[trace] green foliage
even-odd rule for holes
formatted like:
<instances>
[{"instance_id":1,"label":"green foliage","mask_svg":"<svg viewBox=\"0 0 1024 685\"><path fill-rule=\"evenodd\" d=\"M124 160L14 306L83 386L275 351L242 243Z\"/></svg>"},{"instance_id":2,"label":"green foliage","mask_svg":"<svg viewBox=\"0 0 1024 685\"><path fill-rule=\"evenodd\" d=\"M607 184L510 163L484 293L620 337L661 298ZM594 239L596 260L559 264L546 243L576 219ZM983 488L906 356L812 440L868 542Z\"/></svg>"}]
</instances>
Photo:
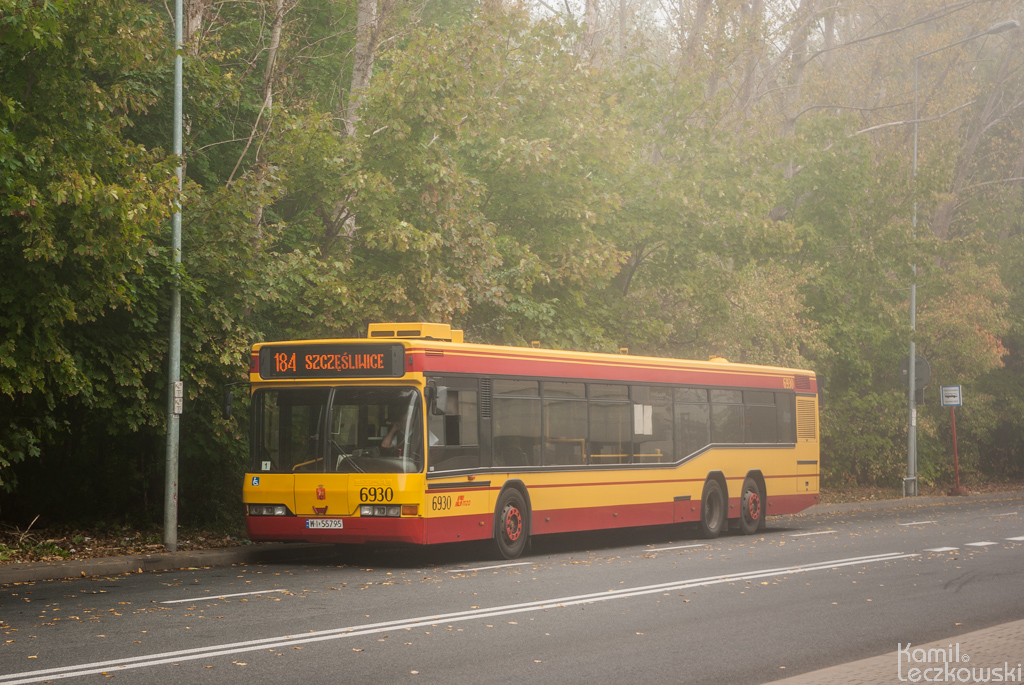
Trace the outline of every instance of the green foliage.
<instances>
[{"instance_id":1,"label":"green foliage","mask_svg":"<svg viewBox=\"0 0 1024 685\"><path fill-rule=\"evenodd\" d=\"M245 401L228 422L218 412L224 384L245 382L249 347L256 340L361 335L373 320L438 320L461 326L471 340L686 357L721 355L735 361L812 368L829 377L830 407L822 417L824 475L831 483L894 483L905 473L906 401L898 369L910 341L908 291L918 265L917 349L931 361L934 384L962 383L969 404L957 419L964 473L973 478L1024 474L1024 361L1024 243L1012 177L1020 147L1020 107L986 123L976 159L964 162L977 189L960 194L949 235L933 236L927 223L947 196L971 121L951 115L931 122L916 185L910 175L909 129L880 121L908 103L902 52L920 45L820 53L804 67L776 53L797 33L792 25L715 13L688 42L640 10L601 43L578 21L536 14L530 6L457 0L415 4L381 3L373 75L361 98L354 135L345 126L355 42L355 4L318 0L289 4L271 69L272 1L217 4L185 49L185 161L182 365L187 397L182 424L180 499L185 522L238 525L239 477L247 459ZM170 269L168 246L176 161L164 153L171 132L172 35L161 6L129 0L0 1L0 481L5 515L156 521L162 505ZM923 71L927 112L945 112L996 87L993 58L976 70ZM949 416L929 401L920 409L919 450L922 480L949 480ZM938 47L953 28L938 21L928 40ZM855 92L878 106L839 107ZM1006 92L1019 85L1020 70L1008 70ZM916 197L920 226L910 225Z\"/></svg>"},{"instance_id":2,"label":"green foliage","mask_svg":"<svg viewBox=\"0 0 1024 685\"><path fill-rule=\"evenodd\" d=\"M896 483L906 472L906 401L902 393L892 391L884 393L862 392L830 393L827 409L822 412L822 425L829 427L822 437L822 476L825 481L837 485L857 484Z\"/></svg>"},{"instance_id":3,"label":"green foliage","mask_svg":"<svg viewBox=\"0 0 1024 685\"><path fill-rule=\"evenodd\" d=\"M150 298L167 274L156 240L173 196L172 165L159 150L150 150L127 139L124 131L155 102L155 96L138 75L165 53L158 18L128 1L37 3L6 1L0 7L0 122L0 263L0 416L0 485L9 490L16 484L7 466L31 456L43 458L66 427L65 409L108 412L110 431L134 430L157 421L146 401L151 364L146 349L123 344L156 323Z\"/></svg>"}]
</instances>

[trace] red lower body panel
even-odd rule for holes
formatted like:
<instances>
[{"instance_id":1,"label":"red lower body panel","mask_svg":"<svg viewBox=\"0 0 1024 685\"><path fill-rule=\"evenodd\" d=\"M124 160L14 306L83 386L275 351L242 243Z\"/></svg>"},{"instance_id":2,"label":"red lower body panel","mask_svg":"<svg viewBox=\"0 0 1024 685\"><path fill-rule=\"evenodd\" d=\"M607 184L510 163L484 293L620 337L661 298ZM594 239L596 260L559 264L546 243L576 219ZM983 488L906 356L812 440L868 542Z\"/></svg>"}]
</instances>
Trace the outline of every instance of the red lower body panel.
<instances>
[{"instance_id":1,"label":"red lower body panel","mask_svg":"<svg viewBox=\"0 0 1024 685\"><path fill-rule=\"evenodd\" d=\"M767 515L777 515L797 513L819 503L820 499L818 493L808 493L806 494L798 494L779 496L767 496Z\"/></svg>"},{"instance_id":2,"label":"red lower body panel","mask_svg":"<svg viewBox=\"0 0 1024 685\"><path fill-rule=\"evenodd\" d=\"M385 542L419 544L435 544L492 538L493 514L427 518L389 518L359 517L343 518L344 529L306 529L306 519L301 517L246 517L249 539L256 541L293 541L339 543ZM701 504L700 500L680 500L674 502L533 511L532 516L531 535L659 525L700 520ZM811 493L768 497L767 515L776 515L797 513L819 502L819 495ZM740 498L729 498L729 518L738 518Z\"/></svg>"},{"instance_id":3,"label":"red lower body panel","mask_svg":"<svg viewBox=\"0 0 1024 685\"><path fill-rule=\"evenodd\" d=\"M700 520L700 501L681 501L646 504L591 507L580 509L546 510L533 512L531 534L561 533L576 531L648 526Z\"/></svg>"}]
</instances>

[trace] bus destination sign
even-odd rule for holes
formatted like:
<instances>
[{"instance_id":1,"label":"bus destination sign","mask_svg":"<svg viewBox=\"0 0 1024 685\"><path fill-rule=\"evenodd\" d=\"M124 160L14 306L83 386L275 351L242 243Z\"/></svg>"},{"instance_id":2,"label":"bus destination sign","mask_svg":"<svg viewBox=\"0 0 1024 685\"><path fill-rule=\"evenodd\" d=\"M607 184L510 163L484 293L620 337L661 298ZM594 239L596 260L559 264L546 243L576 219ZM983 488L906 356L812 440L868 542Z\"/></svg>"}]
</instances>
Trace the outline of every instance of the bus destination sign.
<instances>
[{"instance_id":1,"label":"bus destination sign","mask_svg":"<svg viewBox=\"0 0 1024 685\"><path fill-rule=\"evenodd\" d=\"M320 344L308 345L287 344L265 346L260 349L259 358L260 376L269 379L292 378L328 378L401 377L404 373L404 349L402 345L388 344Z\"/></svg>"}]
</instances>

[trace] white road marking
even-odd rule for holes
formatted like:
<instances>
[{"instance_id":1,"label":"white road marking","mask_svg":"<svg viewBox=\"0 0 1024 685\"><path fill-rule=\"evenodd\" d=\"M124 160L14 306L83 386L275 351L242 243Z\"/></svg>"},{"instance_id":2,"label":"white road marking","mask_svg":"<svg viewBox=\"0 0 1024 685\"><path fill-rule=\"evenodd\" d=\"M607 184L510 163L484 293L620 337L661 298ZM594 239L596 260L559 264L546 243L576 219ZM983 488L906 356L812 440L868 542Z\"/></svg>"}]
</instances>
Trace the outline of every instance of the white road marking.
<instances>
[{"instance_id":1,"label":"white road marking","mask_svg":"<svg viewBox=\"0 0 1024 685\"><path fill-rule=\"evenodd\" d=\"M268 649L320 642L446 623L462 622L521 613L541 611L678 590L819 571L826 571L843 567L918 557L917 553L905 554L895 552L884 554L841 559L810 564L685 580L494 607L323 630L296 636L290 635L174 651L54 668L0 675L2 685L24 685L46 681L169 664Z\"/></svg>"},{"instance_id":2,"label":"white road marking","mask_svg":"<svg viewBox=\"0 0 1024 685\"><path fill-rule=\"evenodd\" d=\"M898 525L903 526L912 526L938 523L932 520L926 521L919 521L904 523L898 523Z\"/></svg>"},{"instance_id":3,"label":"white road marking","mask_svg":"<svg viewBox=\"0 0 1024 685\"><path fill-rule=\"evenodd\" d=\"M448 572L453 573L472 572L476 571L496 569L526 565L531 565L535 562L515 562L517 563L512 563L489 566L472 568L463 568L449 569Z\"/></svg>"},{"instance_id":4,"label":"white road marking","mask_svg":"<svg viewBox=\"0 0 1024 685\"><path fill-rule=\"evenodd\" d=\"M647 552L654 552L674 550L678 549L682 549L697 548L707 546L706 543L702 543L698 544L693 544L680 546L657 548L649 549L643 551Z\"/></svg>"},{"instance_id":5,"label":"white road marking","mask_svg":"<svg viewBox=\"0 0 1024 685\"><path fill-rule=\"evenodd\" d=\"M937 548L933 548L922 550L928 552L939 552L956 551L960 548L956 547L941 547Z\"/></svg>"},{"instance_id":6,"label":"white road marking","mask_svg":"<svg viewBox=\"0 0 1024 685\"><path fill-rule=\"evenodd\" d=\"M979 542L966 543L966 546L982 547L995 545L999 543L988 541L982 541Z\"/></svg>"},{"instance_id":7,"label":"white road marking","mask_svg":"<svg viewBox=\"0 0 1024 685\"><path fill-rule=\"evenodd\" d=\"M797 537L817 535L828 534L836 533L838 531L832 530L828 530L824 531L820 531L804 533L795 534L791 534L787 537Z\"/></svg>"},{"instance_id":8,"label":"white road marking","mask_svg":"<svg viewBox=\"0 0 1024 685\"><path fill-rule=\"evenodd\" d=\"M257 591L251 592L216 595L209 595L204 597L192 598L188 599L170 600L159 602L162 604L169 604L197 602L216 599L223 599L233 597L268 594L273 593L289 592L289 590L283 589L273 589L271 590Z\"/></svg>"},{"instance_id":9,"label":"white road marking","mask_svg":"<svg viewBox=\"0 0 1024 685\"><path fill-rule=\"evenodd\" d=\"M1024 541L1024 536L1019 536L1021 537L1016 537L1006 538L1007 540L1012 541L1016 541L1021 542L1019 541Z\"/></svg>"},{"instance_id":10,"label":"white road marking","mask_svg":"<svg viewBox=\"0 0 1024 685\"><path fill-rule=\"evenodd\" d=\"M1010 516L1014 516L1019 515L1019 512L1005 512L1007 513L994 514L993 517Z\"/></svg>"}]
</instances>

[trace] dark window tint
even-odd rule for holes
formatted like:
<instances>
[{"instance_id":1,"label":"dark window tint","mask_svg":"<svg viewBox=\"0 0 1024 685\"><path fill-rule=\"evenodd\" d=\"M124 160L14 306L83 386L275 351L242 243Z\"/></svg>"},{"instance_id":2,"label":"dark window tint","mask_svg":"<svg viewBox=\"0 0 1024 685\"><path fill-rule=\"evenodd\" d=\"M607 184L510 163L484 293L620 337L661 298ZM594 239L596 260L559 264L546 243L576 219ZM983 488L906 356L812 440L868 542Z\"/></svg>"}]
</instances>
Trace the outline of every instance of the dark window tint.
<instances>
[{"instance_id":1,"label":"dark window tint","mask_svg":"<svg viewBox=\"0 0 1024 685\"><path fill-rule=\"evenodd\" d=\"M774 393L770 391L744 391L743 394L745 404L750 405L757 405L774 406L775 402Z\"/></svg>"},{"instance_id":2,"label":"dark window tint","mask_svg":"<svg viewBox=\"0 0 1024 685\"><path fill-rule=\"evenodd\" d=\"M746 443L777 443L776 408L773 406L749 405L745 407L746 431Z\"/></svg>"},{"instance_id":3,"label":"dark window tint","mask_svg":"<svg viewBox=\"0 0 1024 685\"><path fill-rule=\"evenodd\" d=\"M536 466L540 464L541 422L541 404L539 399L495 397L493 401L493 462L496 467Z\"/></svg>"},{"instance_id":4,"label":"dark window tint","mask_svg":"<svg viewBox=\"0 0 1024 685\"><path fill-rule=\"evenodd\" d=\"M675 388L675 401L685 403L706 403L708 400L708 391L703 388Z\"/></svg>"},{"instance_id":5,"label":"dark window tint","mask_svg":"<svg viewBox=\"0 0 1024 685\"><path fill-rule=\"evenodd\" d=\"M708 403L692 404L677 403L675 404L676 452L676 460L682 459L694 453L708 445L710 441L710 420L709 407Z\"/></svg>"},{"instance_id":6,"label":"dark window tint","mask_svg":"<svg viewBox=\"0 0 1024 685\"><path fill-rule=\"evenodd\" d=\"M585 463L587 428L587 402L578 400L544 399L544 407L546 432L544 442L544 465L580 465Z\"/></svg>"},{"instance_id":7,"label":"dark window tint","mask_svg":"<svg viewBox=\"0 0 1024 685\"><path fill-rule=\"evenodd\" d=\"M741 404L743 400L742 397L742 391L738 390L733 390L713 389L710 391L711 403L734 404Z\"/></svg>"},{"instance_id":8,"label":"dark window tint","mask_svg":"<svg viewBox=\"0 0 1024 685\"><path fill-rule=\"evenodd\" d=\"M778 434L777 438L779 443L795 443L796 439L795 426L795 395L788 393L776 393L776 414L777 418Z\"/></svg>"},{"instance_id":9,"label":"dark window tint","mask_svg":"<svg viewBox=\"0 0 1024 685\"><path fill-rule=\"evenodd\" d=\"M632 435L632 405L627 402L591 402L590 407L591 464L621 464L630 462L630 450Z\"/></svg>"},{"instance_id":10,"label":"dark window tint","mask_svg":"<svg viewBox=\"0 0 1024 685\"><path fill-rule=\"evenodd\" d=\"M494 396L520 396L535 397L539 396L539 385L537 381L510 379L495 379L493 382L493 387L492 391Z\"/></svg>"},{"instance_id":11,"label":"dark window tint","mask_svg":"<svg viewBox=\"0 0 1024 685\"><path fill-rule=\"evenodd\" d=\"M590 395L591 399L605 399L614 400L618 399L625 400L629 399L629 389L627 385L590 384Z\"/></svg>"},{"instance_id":12,"label":"dark window tint","mask_svg":"<svg viewBox=\"0 0 1024 685\"><path fill-rule=\"evenodd\" d=\"M543 382L543 393L545 397L586 398L585 389L585 385L582 383L558 382Z\"/></svg>"},{"instance_id":13,"label":"dark window tint","mask_svg":"<svg viewBox=\"0 0 1024 685\"><path fill-rule=\"evenodd\" d=\"M711 403L712 442L721 444L726 443L744 443L743 405L727 404L719 404Z\"/></svg>"}]
</instances>

